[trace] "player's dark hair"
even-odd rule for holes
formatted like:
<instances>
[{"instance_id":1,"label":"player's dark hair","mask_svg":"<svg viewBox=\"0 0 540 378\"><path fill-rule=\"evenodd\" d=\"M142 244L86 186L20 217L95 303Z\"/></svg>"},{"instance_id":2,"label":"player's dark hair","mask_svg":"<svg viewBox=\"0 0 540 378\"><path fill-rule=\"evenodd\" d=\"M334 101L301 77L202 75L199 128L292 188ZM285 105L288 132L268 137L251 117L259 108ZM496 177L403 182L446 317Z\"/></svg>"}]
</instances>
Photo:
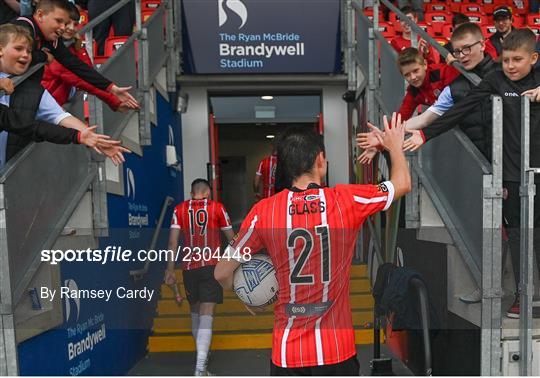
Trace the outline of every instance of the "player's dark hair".
<instances>
[{"instance_id":1,"label":"player's dark hair","mask_svg":"<svg viewBox=\"0 0 540 378\"><path fill-rule=\"evenodd\" d=\"M418 49L413 47L408 47L410 48L406 48L399 52L397 60L398 69L409 64L417 63L422 65L426 63L424 56L420 53Z\"/></svg>"},{"instance_id":2,"label":"player's dark hair","mask_svg":"<svg viewBox=\"0 0 540 378\"><path fill-rule=\"evenodd\" d=\"M515 51L522 48L526 50L530 53L535 52L536 42L536 37L533 31L527 28L521 29L515 29L510 32L504 39L502 45L503 50L511 51Z\"/></svg>"},{"instance_id":3,"label":"player's dark hair","mask_svg":"<svg viewBox=\"0 0 540 378\"><path fill-rule=\"evenodd\" d=\"M317 156L320 152L325 152L325 149L322 136L309 127L291 127L282 134L277 141L277 158L278 162L276 172L276 190L290 187L293 180L297 178L303 174L311 172ZM277 181L280 181L279 186Z\"/></svg>"},{"instance_id":4,"label":"player's dark hair","mask_svg":"<svg viewBox=\"0 0 540 378\"><path fill-rule=\"evenodd\" d=\"M64 10L69 13L70 11L70 5L73 5L67 0L40 0L37 4L35 9L36 11L40 9L47 13L52 11L56 8L59 8Z\"/></svg>"},{"instance_id":5,"label":"player's dark hair","mask_svg":"<svg viewBox=\"0 0 540 378\"><path fill-rule=\"evenodd\" d=\"M191 184L191 192L194 193L198 193L202 192L211 188L210 184L206 179L200 178L196 178Z\"/></svg>"},{"instance_id":6,"label":"player's dark hair","mask_svg":"<svg viewBox=\"0 0 540 378\"><path fill-rule=\"evenodd\" d=\"M481 28L477 24L469 22L465 22L467 23L462 24L456 28L453 32L451 37L451 41L455 41L464 38L468 33L476 37L480 40L484 40L484 36L483 36Z\"/></svg>"},{"instance_id":7,"label":"player's dark hair","mask_svg":"<svg viewBox=\"0 0 540 378\"><path fill-rule=\"evenodd\" d=\"M455 13L453 17L452 18L452 25L454 29L457 26L455 25L460 25L465 23L469 23L470 21L469 17L466 15L462 13Z\"/></svg>"}]
</instances>

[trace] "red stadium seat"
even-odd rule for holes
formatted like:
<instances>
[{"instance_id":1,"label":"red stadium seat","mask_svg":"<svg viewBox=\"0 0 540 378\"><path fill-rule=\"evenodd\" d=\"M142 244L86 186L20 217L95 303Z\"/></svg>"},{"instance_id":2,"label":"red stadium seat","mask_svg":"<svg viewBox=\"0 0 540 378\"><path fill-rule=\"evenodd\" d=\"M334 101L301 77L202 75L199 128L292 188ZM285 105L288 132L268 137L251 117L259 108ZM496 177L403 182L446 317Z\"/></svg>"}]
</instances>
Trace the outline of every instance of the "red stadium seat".
<instances>
[{"instance_id":1,"label":"red stadium seat","mask_svg":"<svg viewBox=\"0 0 540 378\"><path fill-rule=\"evenodd\" d=\"M478 4L480 4L482 8L482 12L487 14L490 15L492 14L495 7L495 1L493 0L483 0Z\"/></svg>"},{"instance_id":2,"label":"red stadium seat","mask_svg":"<svg viewBox=\"0 0 540 378\"><path fill-rule=\"evenodd\" d=\"M437 34L442 34L442 30L445 24L451 23L452 16L450 14L443 12L426 12L424 17L425 21L433 27L433 31Z\"/></svg>"},{"instance_id":3,"label":"red stadium seat","mask_svg":"<svg viewBox=\"0 0 540 378\"><path fill-rule=\"evenodd\" d=\"M453 31L453 26L450 24L445 24L442 30L442 36L445 38L450 39Z\"/></svg>"},{"instance_id":4,"label":"red stadium seat","mask_svg":"<svg viewBox=\"0 0 540 378\"><path fill-rule=\"evenodd\" d=\"M540 13L532 13L527 16L527 25L530 26L540 25Z\"/></svg>"},{"instance_id":5,"label":"red stadium seat","mask_svg":"<svg viewBox=\"0 0 540 378\"><path fill-rule=\"evenodd\" d=\"M434 39L442 46L446 45L448 43L448 39L444 37L435 37Z\"/></svg>"},{"instance_id":6,"label":"red stadium seat","mask_svg":"<svg viewBox=\"0 0 540 378\"><path fill-rule=\"evenodd\" d=\"M108 37L105 42L105 56L108 57L112 56L116 50L117 50L126 42L129 37L130 36L119 36L117 37Z\"/></svg>"},{"instance_id":7,"label":"red stadium seat","mask_svg":"<svg viewBox=\"0 0 540 378\"><path fill-rule=\"evenodd\" d=\"M153 9L147 9L143 11L142 12L142 21L143 23L147 21L153 14L156 11Z\"/></svg>"},{"instance_id":8,"label":"red stadium seat","mask_svg":"<svg viewBox=\"0 0 540 378\"><path fill-rule=\"evenodd\" d=\"M390 23L382 22L380 23L379 24L379 30L384 37L389 40L395 37L396 34L394 28Z\"/></svg>"},{"instance_id":9,"label":"red stadium seat","mask_svg":"<svg viewBox=\"0 0 540 378\"><path fill-rule=\"evenodd\" d=\"M373 18L373 9L371 8L366 8L364 9L364 13L368 18L368 19L372 20ZM379 11L379 20L383 20L383 15L382 11ZM143 19L144 21L144 16Z\"/></svg>"},{"instance_id":10,"label":"red stadium seat","mask_svg":"<svg viewBox=\"0 0 540 378\"><path fill-rule=\"evenodd\" d=\"M509 0L508 5L512 7L514 16L515 15L526 15L528 14L529 6L528 0Z\"/></svg>"},{"instance_id":11,"label":"red stadium seat","mask_svg":"<svg viewBox=\"0 0 540 378\"><path fill-rule=\"evenodd\" d=\"M425 22L420 21L416 24L425 31L429 33L429 25Z\"/></svg>"},{"instance_id":12,"label":"red stadium seat","mask_svg":"<svg viewBox=\"0 0 540 378\"><path fill-rule=\"evenodd\" d=\"M425 11L426 12L450 12L450 8L447 4L443 3L428 3L430 4L426 4Z\"/></svg>"},{"instance_id":13,"label":"red stadium seat","mask_svg":"<svg viewBox=\"0 0 540 378\"><path fill-rule=\"evenodd\" d=\"M468 13L481 13L485 12L482 5L474 3L467 3L460 6L460 12L465 14Z\"/></svg>"},{"instance_id":14,"label":"red stadium seat","mask_svg":"<svg viewBox=\"0 0 540 378\"><path fill-rule=\"evenodd\" d=\"M521 28L526 26L526 19L525 15L517 15L517 14L513 16L514 21L513 22L513 26L517 28Z\"/></svg>"},{"instance_id":15,"label":"red stadium seat","mask_svg":"<svg viewBox=\"0 0 540 378\"><path fill-rule=\"evenodd\" d=\"M460 12L461 6L464 2L461 0L450 0L449 2L450 6L450 10L455 13Z\"/></svg>"},{"instance_id":16,"label":"red stadium seat","mask_svg":"<svg viewBox=\"0 0 540 378\"><path fill-rule=\"evenodd\" d=\"M497 31L493 25L481 25L482 32L485 38L486 38L490 36Z\"/></svg>"},{"instance_id":17,"label":"red stadium seat","mask_svg":"<svg viewBox=\"0 0 540 378\"><path fill-rule=\"evenodd\" d=\"M470 22L479 24L481 25L488 24L488 19L486 15L479 13L466 13L465 15L469 17Z\"/></svg>"},{"instance_id":18,"label":"red stadium seat","mask_svg":"<svg viewBox=\"0 0 540 378\"><path fill-rule=\"evenodd\" d=\"M98 67L102 64L106 62L108 58L107 56L94 56L93 62L94 60L94 65Z\"/></svg>"},{"instance_id":19,"label":"red stadium seat","mask_svg":"<svg viewBox=\"0 0 540 378\"><path fill-rule=\"evenodd\" d=\"M529 27L537 36L540 35L540 25L536 26L529 26Z\"/></svg>"},{"instance_id":20,"label":"red stadium seat","mask_svg":"<svg viewBox=\"0 0 540 378\"><path fill-rule=\"evenodd\" d=\"M141 8L143 11L149 9L155 10L156 9L161 5L161 0L142 0L142 8Z\"/></svg>"}]
</instances>

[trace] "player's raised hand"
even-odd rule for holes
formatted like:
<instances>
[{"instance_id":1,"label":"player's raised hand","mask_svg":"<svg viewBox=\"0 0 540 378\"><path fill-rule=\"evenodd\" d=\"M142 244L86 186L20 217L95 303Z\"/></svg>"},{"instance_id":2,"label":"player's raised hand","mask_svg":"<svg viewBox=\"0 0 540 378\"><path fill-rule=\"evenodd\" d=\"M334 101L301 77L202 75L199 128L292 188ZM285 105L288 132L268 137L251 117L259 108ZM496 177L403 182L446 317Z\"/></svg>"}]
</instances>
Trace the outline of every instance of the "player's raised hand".
<instances>
[{"instance_id":1,"label":"player's raised hand","mask_svg":"<svg viewBox=\"0 0 540 378\"><path fill-rule=\"evenodd\" d=\"M532 89L526 91L521 94L523 96L528 96L532 102L540 102L540 85L539 87Z\"/></svg>"},{"instance_id":2,"label":"player's raised hand","mask_svg":"<svg viewBox=\"0 0 540 378\"><path fill-rule=\"evenodd\" d=\"M421 131L419 130L407 130L407 133L411 133L411 137L404 141L403 150L406 151L411 151L411 152L415 151L421 147L424 143L424 140L421 135Z\"/></svg>"},{"instance_id":3,"label":"player's raised hand","mask_svg":"<svg viewBox=\"0 0 540 378\"><path fill-rule=\"evenodd\" d=\"M401 115L394 112L391 119L390 124L386 116L383 117L384 129L384 133L381 137L381 142L384 148L389 151L392 152L402 151L404 142L405 128L401 120Z\"/></svg>"},{"instance_id":4,"label":"player's raised hand","mask_svg":"<svg viewBox=\"0 0 540 378\"><path fill-rule=\"evenodd\" d=\"M366 150L356 159L362 164L370 164L376 155L378 151L374 148L371 148Z\"/></svg>"},{"instance_id":5,"label":"player's raised hand","mask_svg":"<svg viewBox=\"0 0 540 378\"><path fill-rule=\"evenodd\" d=\"M380 136L384 133L378 128L372 124L368 122L368 128L370 128L370 132L364 133L358 133L356 139L357 146L363 149L377 148L381 147L381 140Z\"/></svg>"}]
</instances>

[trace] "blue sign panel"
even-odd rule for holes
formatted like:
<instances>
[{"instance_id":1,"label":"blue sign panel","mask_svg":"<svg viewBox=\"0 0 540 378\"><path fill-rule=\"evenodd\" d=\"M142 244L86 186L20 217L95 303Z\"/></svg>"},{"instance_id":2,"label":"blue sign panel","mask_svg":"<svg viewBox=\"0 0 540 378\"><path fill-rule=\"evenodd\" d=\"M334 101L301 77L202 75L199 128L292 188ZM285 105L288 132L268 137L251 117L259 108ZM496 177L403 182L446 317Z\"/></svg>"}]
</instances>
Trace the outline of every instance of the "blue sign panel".
<instances>
[{"instance_id":1,"label":"blue sign panel","mask_svg":"<svg viewBox=\"0 0 540 378\"><path fill-rule=\"evenodd\" d=\"M175 172L166 166L165 145L175 145L178 151L182 151L180 123L171 106L159 93L156 98L158 125L152 128L152 146L144 147L144 159L134 154L128 154L124 165L125 195L108 194L109 238L100 238L98 246L88 246L103 253L105 260L98 262L63 262L61 266L61 287L58 293L50 293L49 298L56 294L62 301L65 321L61 326L25 341L18 346L20 375L58 375L67 376L90 375L125 375L145 354L165 268L165 262L154 261L149 266L148 272L141 280L135 281L130 275L130 271L142 269L146 263L140 258L150 258L149 249L155 226L165 197L172 196L176 203L184 200L182 172ZM168 229L173 209L170 205L155 248L162 249L167 247ZM132 252L132 258L120 261L119 257L128 250ZM42 301L48 300L41 294Z\"/></svg>"},{"instance_id":2,"label":"blue sign panel","mask_svg":"<svg viewBox=\"0 0 540 378\"><path fill-rule=\"evenodd\" d=\"M183 0L183 16L185 63L184 71L191 74L296 73L334 73L340 71L340 1L334 0Z\"/></svg>"}]
</instances>

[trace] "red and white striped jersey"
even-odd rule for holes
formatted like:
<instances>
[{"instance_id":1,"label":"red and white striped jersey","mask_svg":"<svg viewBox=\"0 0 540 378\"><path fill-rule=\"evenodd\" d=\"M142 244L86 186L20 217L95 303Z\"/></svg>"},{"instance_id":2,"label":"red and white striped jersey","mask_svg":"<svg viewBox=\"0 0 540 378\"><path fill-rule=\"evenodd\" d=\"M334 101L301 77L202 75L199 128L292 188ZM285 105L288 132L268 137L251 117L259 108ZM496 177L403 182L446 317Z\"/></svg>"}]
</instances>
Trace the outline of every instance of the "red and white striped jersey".
<instances>
[{"instance_id":1,"label":"red and white striped jersey","mask_svg":"<svg viewBox=\"0 0 540 378\"><path fill-rule=\"evenodd\" d=\"M262 198L266 198L271 196L275 194L275 177L277 162L277 156L273 154L268 156L261 160L259 164L258 169L255 175L261 176L263 187L263 191Z\"/></svg>"},{"instance_id":2,"label":"red and white striped jersey","mask_svg":"<svg viewBox=\"0 0 540 378\"><path fill-rule=\"evenodd\" d=\"M391 181L377 185L339 185L334 188L321 188L313 184L305 191L285 190L256 204L245 219L231 247L244 253L247 249L254 253L264 248L268 251L276 270L279 287L278 301L275 307L275 320L273 334L272 360L275 365L283 367L304 367L334 364L346 360L356 354L355 341L349 297L350 270L358 232L365 219L370 215L388 208L393 201L394 189Z\"/></svg>"},{"instance_id":3,"label":"red and white striped jersey","mask_svg":"<svg viewBox=\"0 0 540 378\"><path fill-rule=\"evenodd\" d=\"M224 230L232 228L231 222L225 208L221 203L208 199L202 199L200 200L187 200L177 205L174 210L171 224L171 228L181 229L183 233L183 246L187 252L191 252L192 256L185 258L189 261L183 261L182 269L187 270L194 269L209 265L216 265L218 261L215 251L221 247L221 239L220 230ZM194 256L200 251L200 256ZM202 250L207 247L206 251Z\"/></svg>"}]
</instances>

